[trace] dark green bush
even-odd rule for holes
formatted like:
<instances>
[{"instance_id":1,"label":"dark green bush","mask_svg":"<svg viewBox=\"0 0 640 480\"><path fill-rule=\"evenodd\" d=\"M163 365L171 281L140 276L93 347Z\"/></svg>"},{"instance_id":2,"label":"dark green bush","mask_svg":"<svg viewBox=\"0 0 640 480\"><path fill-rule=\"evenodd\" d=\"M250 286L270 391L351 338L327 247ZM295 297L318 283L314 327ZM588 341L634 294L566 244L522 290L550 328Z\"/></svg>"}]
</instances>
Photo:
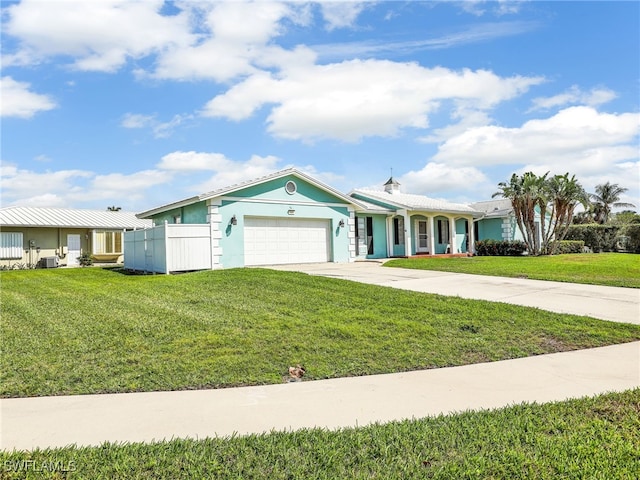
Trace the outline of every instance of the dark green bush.
<instances>
[{"instance_id":1,"label":"dark green bush","mask_svg":"<svg viewBox=\"0 0 640 480\"><path fill-rule=\"evenodd\" d=\"M585 246L589 247L594 252L612 252L617 251L618 238L621 227L617 225L583 224L585 225L572 225L566 235L565 240L570 240L583 241Z\"/></svg>"},{"instance_id":2,"label":"dark green bush","mask_svg":"<svg viewBox=\"0 0 640 480\"><path fill-rule=\"evenodd\" d=\"M523 254L527 249L526 244L521 241L503 241L488 239L490 240L480 240L475 242L476 251L476 255L481 256L518 256Z\"/></svg>"},{"instance_id":3,"label":"dark green bush","mask_svg":"<svg viewBox=\"0 0 640 480\"><path fill-rule=\"evenodd\" d=\"M82 267L89 266L93 265L93 259L91 255L87 253L85 253L78 257L79 263Z\"/></svg>"},{"instance_id":4,"label":"dark green bush","mask_svg":"<svg viewBox=\"0 0 640 480\"><path fill-rule=\"evenodd\" d=\"M625 225L622 229L622 235L627 238L624 242L624 246L627 251L633 253L640 253L640 224L631 224Z\"/></svg>"},{"instance_id":5,"label":"dark green bush","mask_svg":"<svg viewBox=\"0 0 640 480\"><path fill-rule=\"evenodd\" d=\"M582 253L585 245L584 241L580 240L564 240L562 241L556 242L555 247L554 254L569 254Z\"/></svg>"}]
</instances>

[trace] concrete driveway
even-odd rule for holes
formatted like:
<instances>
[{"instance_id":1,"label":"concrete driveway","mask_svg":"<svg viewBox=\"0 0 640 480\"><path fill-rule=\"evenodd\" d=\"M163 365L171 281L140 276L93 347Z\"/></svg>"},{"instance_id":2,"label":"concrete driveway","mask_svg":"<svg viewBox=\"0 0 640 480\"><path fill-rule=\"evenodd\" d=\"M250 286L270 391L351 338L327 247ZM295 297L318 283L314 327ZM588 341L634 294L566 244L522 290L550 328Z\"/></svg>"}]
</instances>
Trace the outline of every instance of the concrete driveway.
<instances>
[{"instance_id":1,"label":"concrete driveway","mask_svg":"<svg viewBox=\"0 0 640 480\"><path fill-rule=\"evenodd\" d=\"M538 308L555 312L582 315L611 321L640 324L640 289L589 285L513 278L487 276L420 270L383 267L381 262L366 262L283 265L268 267L279 270L303 272L309 274L336 278L414 291L507 303Z\"/></svg>"}]
</instances>

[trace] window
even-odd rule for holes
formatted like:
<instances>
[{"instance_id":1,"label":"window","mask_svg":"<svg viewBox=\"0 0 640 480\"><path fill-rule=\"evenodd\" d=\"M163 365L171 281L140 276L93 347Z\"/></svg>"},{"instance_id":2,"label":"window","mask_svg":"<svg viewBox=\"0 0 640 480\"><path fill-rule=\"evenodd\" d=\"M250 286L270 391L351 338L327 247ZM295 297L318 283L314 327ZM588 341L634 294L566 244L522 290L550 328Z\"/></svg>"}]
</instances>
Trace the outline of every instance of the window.
<instances>
[{"instance_id":1,"label":"window","mask_svg":"<svg viewBox=\"0 0 640 480\"><path fill-rule=\"evenodd\" d=\"M395 217L393 220L394 245L404 245L404 218L400 217Z\"/></svg>"},{"instance_id":2,"label":"window","mask_svg":"<svg viewBox=\"0 0 640 480\"><path fill-rule=\"evenodd\" d=\"M21 259L23 255L23 236L22 232L0 232L0 258L5 259Z\"/></svg>"},{"instance_id":3,"label":"window","mask_svg":"<svg viewBox=\"0 0 640 480\"><path fill-rule=\"evenodd\" d=\"M95 234L94 254L119 254L123 253L122 244L122 231L96 231Z\"/></svg>"},{"instance_id":4,"label":"window","mask_svg":"<svg viewBox=\"0 0 640 480\"><path fill-rule=\"evenodd\" d=\"M297 190L297 186L295 182L291 181L287 181L285 187L286 192L291 195L293 195Z\"/></svg>"},{"instance_id":5,"label":"window","mask_svg":"<svg viewBox=\"0 0 640 480\"><path fill-rule=\"evenodd\" d=\"M447 220L438 220L438 243L442 244L447 243L449 243L449 221Z\"/></svg>"}]
</instances>

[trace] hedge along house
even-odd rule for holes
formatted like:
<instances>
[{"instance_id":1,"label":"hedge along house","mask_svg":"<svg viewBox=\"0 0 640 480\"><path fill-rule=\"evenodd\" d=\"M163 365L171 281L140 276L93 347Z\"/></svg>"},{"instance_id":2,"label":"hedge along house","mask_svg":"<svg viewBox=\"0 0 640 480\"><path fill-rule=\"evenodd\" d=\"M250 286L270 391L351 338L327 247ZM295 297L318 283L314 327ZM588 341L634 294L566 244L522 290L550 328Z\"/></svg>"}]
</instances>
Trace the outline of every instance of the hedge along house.
<instances>
[{"instance_id":1,"label":"hedge along house","mask_svg":"<svg viewBox=\"0 0 640 480\"><path fill-rule=\"evenodd\" d=\"M163 273L193 270L296 263L351 262L361 259L412 255L418 253L458 253L470 251L474 239L468 235L474 215L481 215L467 206L437 201L420 196L399 194L396 181L389 184L385 193L358 189L346 195L292 167L263 177L168 204L140 213L137 217L153 220L154 228L143 231L129 232L125 235L125 268Z\"/></svg>"},{"instance_id":2,"label":"hedge along house","mask_svg":"<svg viewBox=\"0 0 640 480\"><path fill-rule=\"evenodd\" d=\"M370 207L366 212L359 212L357 223L358 250L361 256L366 249L366 258L372 258L421 255L460 254L472 254L475 240L474 220L483 217L482 213L467 205L447 202L420 195L400 193L400 184L391 177L384 185L384 191L358 189L351 191L350 196L361 202L375 206L378 211Z\"/></svg>"},{"instance_id":3,"label":"hedge along house","mask_svg":"<svg viewBox=\"0 0 640 480\"><path fill-rule=\"evenodd\" d=\"M149 227L152 223L147 220L140 220L132 212L74 209L26 207L13 206L0 209L0 265L9 266L18 264L37 265L43 258L51 259L49 266L65 265L74 266L79 264L78 257L88 252L97 262L123 262L123 231L132 229Z\"/></svg>"},{"instance_id":4,"label":"hedge along house","mask_svg":"<svg viewBox=\"0 0 640 480\"><path fill-rule=\"evenodd\" d=\"M356 209L364 208L358 201L291 167L251 181L216 190L140 213L137 217L152 220L155 226L153 230L125 235L125 268L166 273L177 271L295 263L346 262L355 261L356 253L354 221Z\"/></svg>"}]
</instances>

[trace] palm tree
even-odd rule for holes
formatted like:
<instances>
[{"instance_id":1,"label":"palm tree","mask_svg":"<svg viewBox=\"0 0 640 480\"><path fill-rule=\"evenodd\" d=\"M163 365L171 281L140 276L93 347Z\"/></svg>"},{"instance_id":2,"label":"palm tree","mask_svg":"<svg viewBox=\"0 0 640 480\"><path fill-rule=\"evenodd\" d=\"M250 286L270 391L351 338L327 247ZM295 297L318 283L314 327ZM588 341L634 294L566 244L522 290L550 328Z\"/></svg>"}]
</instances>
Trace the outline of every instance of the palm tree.
<instances>
[{"instance_id":1,"label":"palm tree","mask_svg":"<svg viewBox=\"0 0 640 480\"><path fill-rule=\"evenodd\" d=\"M594 204L594 211L596 222L602 224L609 222L611 215L612 207L635 207L635 205L629 203L619 202L621 194L625 193L629 189L621 187L617 184L611 184L610 182L606 182L595 186L596 194L588 194Z\"/></svg>"},{"instance_id":2,"label":"palm tree","mask_svg":"<svg viewBox=\"0 0 640 480\"><path fill-rule=\"evenodd\" d=\"M563 175L556 175L548 180L546 186L551 207L550 222L549 229L543 239L543 243L542 252L552 254L558 242L564 239L572 223L576 206L580 204L587 208L589 204L589 196L574 175L570 178L567 173ZM544 227L545 217L541 206L541 222L543 225L542 231L545 231Z\"/></svg>"},{"instance_id":3,"label":"palm tree","mask_svg":"<svg viewBox=\"0 0 640 480\"><path fill-rule=\"evenodd\" d=\"M117 206L109 206L107 209L107 211L114 211L112 212L120 211L121 209L121 207Z\"/></svg>"},{"instance_id":4,"label":"palm tree","mask_svg":"<svg viewBox=\"0 0 640 480\"><path fill-rule=\"evenodd\" d=\"M536 234L536 207L542 205L546 206L545 187L547 173L540 178L530 171L521 176L513 173L508 183L502 182L497 185L501 189L492 195L492 197L500 196L510 200L518 227L522 234L528 250L531 255L538 255L540 252L540 243Z\"/></svg>"},{"instance_id":5,"label":"palm tree","mask_svg":"<svg viewBox=\"0 0 640 480\"><path fill-rule=\"evenodd\" d=\"M552 254L556 243L565 237L573 218L575 209L578 204L588 205L588 195L574 176L570 177L568 173L547 178L549 172L539 177L530 171L521 176L513 174L509 182L502 182L498 184L500 190L492 196L501 196L510 200L514 211L515 218L528 250L531 255ZM537 226L539 221L539 233Z\"/></svg>"}]
</instances>

